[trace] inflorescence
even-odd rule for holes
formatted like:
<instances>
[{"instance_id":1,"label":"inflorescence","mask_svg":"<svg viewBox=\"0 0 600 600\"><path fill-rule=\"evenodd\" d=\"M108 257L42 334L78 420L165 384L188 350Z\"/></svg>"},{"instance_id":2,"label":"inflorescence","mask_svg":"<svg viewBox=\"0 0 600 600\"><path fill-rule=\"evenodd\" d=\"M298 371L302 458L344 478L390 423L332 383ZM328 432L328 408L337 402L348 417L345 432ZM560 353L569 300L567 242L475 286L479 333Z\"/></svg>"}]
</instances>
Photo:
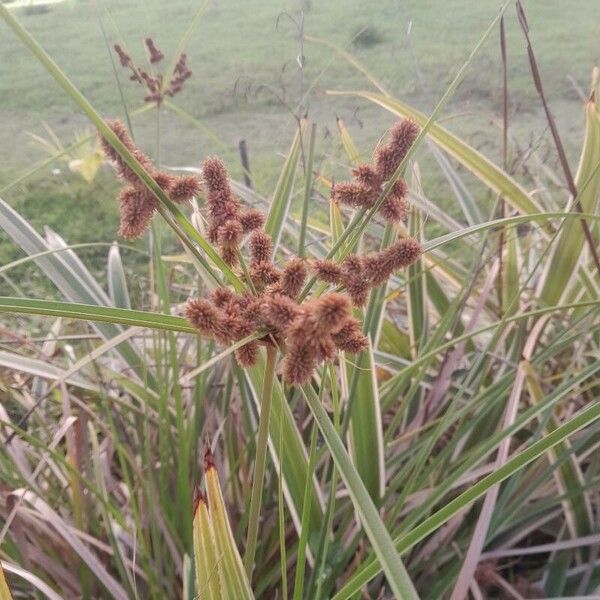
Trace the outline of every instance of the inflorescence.
<instances>
[{"instance_id":1,"label":"inflorescence","mask_svg":"<svg viewBox=\"0 0 600 600\"><path fill-rule=\"evenodd\" d=\"M237 343L248 337L255 337L235 349L236 358L242 367L250 367L257 363L260 345L274 345L284 350L283 379L290 385L308 383L318 363L335 359L337 351L357 353L369 346L353 313L353 306L361 307L366 304L370 290L384 284L395 271L413 263L423 251L421 245L414 238L404 237L379 252L363 255L349 254L341 264L331 260L307 261L298 257L287 258L283 269L274 262L272 238L264 229L265 217L259 210L244 207L232 192L227 171L222 161L215 157L207 158L202 165L202 182L194 176L175 177L155 168L151 162L134 144L122 123L113 120L107 124L173 202L187 201L198 194L203 183L207 209L207 237L217 248L225 263L234 268L244 261L239 274L247 285L247 291L238 293L226 287L218 287L207 297L192 298L187 301L184 312L187 319L200 334L223 344ZM334 186L331 199L358 207L373 206L383 187L406 155L418 132L415 122L404 120L392 129L390 143L376 151L374 165L362 165L354 170L355 181ZM119 195L121 206L121 234L128 239L137 237L144 231L158 206L158 201L109 143L103 142L105 152L115 165L118 176L127 184ZM406 184L399 179L381 206L381 215L392 223L405 218L408 210ZM301 302L300 296L310 271L320 280L340 288ZM247 265L242 253L244 245L247 249Z\"/></svg>"},{"instance_id":2,"label":"inflorescence","mask_svg":"<svg viewBox=\"0 0 600 600\"><path fill-rule=\"evenodd\" d=\"M159 201L140 179L114 148L100 135L102 147L107 157L113 162L118 178L125 183L118 196L120 207L120 223L119 232L122 237L129 240L138 238L144 233L159 205ZM117 120L107 121L108 126L122 143L152 177L157 184L173 202L180 204L190 200L199 193L201 185L199 178L195 176L174 176L166 172L156 169L149 158L136 146L123 123Z\"/></svg>"},{"instance_id":3,"label":"inflorescence","mask_svg":"<svg viewBox=\"0 0 600 600\"><path fill-rule=\"evenodd\" d=\"M144 101L160 105L167 96L172 97L181 91L186 80L191 77L192 72L187 65L187 55L183 52L179 57L168 84L164 86L164 74L144 69L134 62L119 44L115 44L114 48L119 58L120 65L131 70L130 80L135 82L146 88L146 94ZM156 45L153 39L149 37L145 41L150 65L156 65L163 60L164 54Z\"/></svg>"}]
</instances>

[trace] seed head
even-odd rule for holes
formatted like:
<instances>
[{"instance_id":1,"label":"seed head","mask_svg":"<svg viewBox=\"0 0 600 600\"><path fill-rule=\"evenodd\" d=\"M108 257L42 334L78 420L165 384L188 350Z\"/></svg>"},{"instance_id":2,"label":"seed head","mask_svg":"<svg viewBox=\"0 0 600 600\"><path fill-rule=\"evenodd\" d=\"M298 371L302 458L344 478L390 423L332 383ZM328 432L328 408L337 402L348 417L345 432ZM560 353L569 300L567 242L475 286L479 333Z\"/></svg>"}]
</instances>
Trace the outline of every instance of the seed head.
<instances>
[{"instance_id":1,"label":"seed head","mask_svg":"<svg viewBox=\"0 0 600 600\"><path fill-rule=\"evenodd\" d=\"M255 261L250 264L250 275L255 285L262 286L266 286L277 283L280 278L280 273L270 261Z\"/></svg>"},{"instance_id":2,"label":"seed head","mask_svg":"<svg viewBox=\"0 0 600 600\"><path fill-rule=\"evenodd\" d=\"M261 305L261 320L266 326L279 332L284 332L291 327L292 323L301 315L302 309L298 304L288 297L281 294L272 294L265 297Z\"/></svg>"},{"instance_id":3,"label":"seed head","mask_svg":"<svg viewBox=\"0 0 600 600\"><path fill-rule=\"evenodd\" d=\"M236 250L238 249L242 234L242 229L240 225L237 221L229 221L219 227L218 234L218 241L221 251L225 249L232 249Z\"/></svg>"},{"instance_id":4,"label":"seed head","mask_svg":"<svg viewBox=\"0 0 600 600\"><path fill-rule=\"evenodd\" d=\"M373 205L377 197L376 193L374 194L372 189L361 183L351 182L343 182L335 185L332 189L332 199L337 202L343 204L356 208L363 207L369 207Z\"/></svg>"},{"instance_id":5,"label":"seed head","mask_svg":"<svg viewBox=\"0 0 600 600\"><path fill-rule=\"evenodd\" d=\"M120 221L119 234L124 238L130 240L136 239L142 235L150 223L156 207L155 198L144 191L132 186L127 186L119 193L120 211Z\"/></svg>"},{"instance_id":6,"label":"seed head","mask_svg":"<svg viewBox=\"0 0 600 600\"><path fill-rule=\"evenodd\" d=\"M272 252L272 243L271 236L261 230L257 229L252 232L249 239L249 253L251 262L265 262L270 260Z\"/></svg>"},{"instance_id":7,"label":"seed head","mask_svg":"<svg viewBox=\"0 0 600 600\"><path fill-rule=\"evenodd\" d=\"M402 120L393 127L391 131L391 138L388 144L378 149L375 155L375 162L377 171L382 180L386 181L392 176L414 142L420 130L419 126L412 120Z\"/></svg>"},{"instance_id":8,"label":"seed head","mask_svg":"<svg viewBox=\"0 0 600 600\"><path fill-rule=\"evenodd\" d=\"M217 157L209 157L204 160L202 167L203 180L209 192L218 192L223 190L227 191L227 197L230 193L230 190L228 180L228 174L225 166L221 159Z\"/></svg>"},{"instance_id":9,"label":"seed head","mask_svg":"<svg viewBox=\"0 0 600 600\"><path fill-rule=\"evenodd\" d=\"M332 335L332 338L338 349L350 353L357 353L368 347L368 341L361 331L358 322L353 318L349 318L344 323L340 330Z\"/></svg>"},{"instance_id":10,"label":"seed head","mask_svg":"<svg viewBox=\"0 0 600 600\"><path fill-rule=\"evenodd\" d=\"M259 354L259 346L256 341L252 341L242 346L235 351L235 355L237 360L241 367L246 368L254 366L257 363Z\"/></svg>"},{"instance_id":11,"label":"seed head","mask_svg":"<svg viewBox=\"0 0 600 600\"><path fill-rule=\"evenodd\" d=\"M392 272L408 266L416 261L422 253L423 249L420 243L414 238L407 237L397 241L387 249L384 251L389 262Z\"/></svg>"},{"instance_id":12,"label":"seed head","mask_svg":"<svg viewBox=\"0 0 600 600\"><path fill-rule=\"evenodd\" d=\"M184 311L185 317L200 333L213 337L220 331L223 315L212 303L205 299L201 298L195 298L187 301Z\"/></svg>"},{"instance_id":13,"label":"seed head","mask_svg":"<svg viewBox=\"0 0 600 600\"><path fill-rule=\"evenodd\" d=\"M296 298L300 292L307 276L306 262L299 258L294 258L287 262L282 274L281 280L279 286L282 293L292 298Z\"/></svg>"},{"instance_id":14,"label":"seed head","mask_svg":"<svg viewBox=\"0 0 600 600\"><path fill-rule=\"evenodd\" d=\"M316 349L306 345L295 344L288 349L283 361L283 377L286 382L291 385L303 385L309 381L317 361L316 353Z\"/></svg>"},{"instance_id":15,"label":"seed head","mask_svg":"<svg viewBox=\"0 0 600 600\"><path fill-rule=\"evenodd\" d=\"M318 279L331 284L339 284L342 276L342 269L339 264L331 260L315 260L312 265Z\"/></svg>"},{"instance_id":16,"label":"seed head","mask_svg":"<svg viewBox=\"0 0 600 600\"><path fill-rule=\"evenodd\" d=\"M374 167L369 164L362 164L352 169L353 175L358 182L369 188L379 188L382 182L379 175Z\"/></svg>"},{"instance_id":17,"label":"seed head","mask_svg":"<svg viewBox=\"0 0 600 600\"><path fill-rule=\"evenodd\" d=\"M351 308L350 303L346 295L335 293L330 293L310 302L307 308L316 326L316 332L319 337L321 333L331 333L339 330L346 319L351 313Z\"/></svg>"},{"instance_id":18,"label":"seed head","mask_svg":"<svg viewBox=\"0 0 600 600\"><path fill-rule=\"evenodd\" d=\"M234 300L236 296L229 288L219 287L212 291L210 297L212 302L215 306L219 308L223 308L231 304Z\"/></svg>"},{"instance_id":19,"label":"seed head","mask_svg":"<svg viewBox=\"0 0 600 600\"><path fill-rule=\"evenodd\" d=\"M380 214L389 222L398 222L406 220L409 208L408 202L403 198L391 195L388 195L383 202L379 210Z\"/></svg>"},{"instance_id":20,"label":"seed head","mask_svg":"<svg viewBox=\"0 0 600 600\"><path fill-rule=\"evenodd\" d=\"M201 186L199 178L193 175L188 176L180 176L175 179L170 192L170 196L173 202L180 203L189 201L199 193Z\"/></svg>"},{"instance_id":21,"label":"seed head","mask_svg":"<svg viewBox=\"0 0 600 600\"><path fill-rule=\"evenodd\" d=\"M159 187L168 195L171 193L175 181L175 177L165 172L157 171L152 173L152 177Z\"/></svg>"},{"instance_id":22,"label":"seed head","mask_svg":"<svg viewBox=\"0 0 600 600\"><path fill-rule=\"evenodd\" d=\"M260 228L264 225L265 218L262 212L256 209L249 209L240 214L240 223L242 226L244 233L250 232Z\"/></svg>"},{"instance_id":23,"label":"seed head","mask_svg":"<svg viewBox=\"0 0 600 600\"><path fill-rule=\"evenodd\" d=\"M237 248L223 247L225 248L220 248L220 253L221 257L226 264L231 267L237 265L238 261L238 252Z\"/></svg>"}]
</instances>

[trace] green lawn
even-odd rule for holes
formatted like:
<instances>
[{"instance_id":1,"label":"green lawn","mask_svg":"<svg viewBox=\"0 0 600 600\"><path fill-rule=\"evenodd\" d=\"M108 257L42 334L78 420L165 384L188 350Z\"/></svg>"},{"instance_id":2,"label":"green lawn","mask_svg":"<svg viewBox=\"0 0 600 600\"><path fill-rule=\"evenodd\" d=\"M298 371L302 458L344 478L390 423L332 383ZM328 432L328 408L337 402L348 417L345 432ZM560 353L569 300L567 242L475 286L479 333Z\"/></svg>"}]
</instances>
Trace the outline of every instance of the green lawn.
<instances>
[{"instance_id":1,"label":"green lawn","mask_svg":"<svg viewBox=\"0 0 600 600\"><path fill-rule=\"evenodd\" d=\"M161 156L166 165L197 165L204 156L219 152L231 163L234 176L240 174L237 146L239 138L248 140L251 167L257 189L268 194L295 125L289 111L297 108L302 90L311 89L307 99L309 115L318 122L318 151L332 157L341 177L346 172L335 125L336 116L342 116L360 148L370 148L393 119L382 110L361 101L325 95L326 90L363 89L370 87L363 77L328 48L308 41L304 44L305 66L303 75L298 67L299 35L289 16L297 18L301 3L278 0L212 0L187 45L188 61L195 74L175 101L210 131L212 137L173 114L162 115ZM382 0L378 2L305 0L305 34L346 46L395 96L429 112L502 4L496 0ZM101 19L111 43L121 41L140 62L144 57L143 38L150 33L169 58L202 2L179 0L121 0L90 2L68 0L43 10L14 10L21 21L98 109L107 117L124 116L123 108L100 25ZM47 156L27 132L46 135L42 124L47 123L66 144L73 140L74 132L86 127L86 120L6 26L0 22L0 188ZM589 1L526 2L532 37L547 93L574 169L582 134L581 100L570 78L587 94L592 66L598 58L597 20L590 13ZM88 188L67 172L64 162L53 183L36 178L5 193L5 199L70 236L68 241L93 241L113 239L117 208L110 201L108 178ZM444 116L449 126L498 162L500 157L501 67L498 32L494 32L470 68L467 76ZM521 150L532 144L540 147L539 156L554 167L556 154L547 139L537 139L547 129L532 82L523 38L512 5L506 15L509 69L511 132ZM430 197L447 206L452 194L431 162L421 154L424 188ZM150 153L156 146L156 118L153 110L134 119L135 138ZM119 70L128 107L133 110L141 105L142 92ZM93 229L66 223L64 215L76 220L73 205L96 217ZM348 45L354 35L367 26L365 43ZM6 259L7 253L0 233L0 258ZM41 173L47 180L50 167Z\"/></svg>"}]
</instances>

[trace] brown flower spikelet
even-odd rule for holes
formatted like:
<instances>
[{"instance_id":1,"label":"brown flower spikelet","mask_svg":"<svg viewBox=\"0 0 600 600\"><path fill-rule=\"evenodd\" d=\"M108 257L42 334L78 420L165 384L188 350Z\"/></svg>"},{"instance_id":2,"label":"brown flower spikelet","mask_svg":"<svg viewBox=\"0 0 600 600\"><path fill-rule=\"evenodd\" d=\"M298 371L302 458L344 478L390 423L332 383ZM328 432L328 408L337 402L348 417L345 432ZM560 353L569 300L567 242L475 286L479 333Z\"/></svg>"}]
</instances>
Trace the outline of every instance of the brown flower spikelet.
<instances>
[{"instance_id":1,"label":"brown flower spikelet","mask_svg":"<svg viewBox=\"0 0 600 600\"><path fill-rule=\"evenodd\" d=\"M223 193L227 196L231 194L228 181L228 174L225 166L221 159L217 157L207 157L202 164L202 173L204 182L209 192L214 192Z\"/></svg>"},{"instance_id":2,"label":"brown flower spikelet","mask_svg":"<svg viewBox=\"0 0 600 600\"><path fill-rule=\"evenodd\" d=\"M368 208L374 205L377 198L377 191L361 183L353 182L342 182L333 186L332 191L332 198L337 202L356 208Z\"/></svg>"},{"instance_id":3,"label":"brown flower spikelet","mask_svg":"<svg viewBox=\"0 0 600 600\"><path fill-rule=\"evenodd\" d=\"M422 247L418 241L413 238L407 237L399 240L384 250L368 256L364 258L365 272L366 279L374 286L380 286L397 270L404 268L415 262L422 252Z\"/></svg>"},{"instance_id":4,"label":"brown flower spikelet","mask_svg":"<svg viewBox=\"0 0 600 600\"><path fill-rule=\"evenodd\" d=\"M337 263L331 260L326 259L324 260L315 260L312 264L312 266L318 279L331 284L338 284L341 282L342 272L341 266Z\"/></svg>"},{"instance_id":5,"label":"brown flower spikelet","mask_svg":"<svg viewBox=\"0 0 600 600\"><path fill-rule=\"evenodd\" d=\"M275 330L279 333L285 333L296 319L298 318L302 311L301 307L289 297L281 294L271 294L266 296L261 305L261 320L266 326Z\"/></svg>"},{"instance_id":6,"label":"brown flower spikelet","mask_svg":"<svg viewBox=\"0 0 600 600\"><path fill-rule=\"evenodd\" d=\"M381 179L376 169L369 164L362 164L352 169L352 172L357 181L370 188L377 188L382 184Z\"/></svg>"},{"instance_id":7,"label":"brown flower spikelet","mask_svg":"<svg viewBox=\"0 0 600 600\"><path fill-rule=\"evenodd\" d=\"M220 248L221 257L226 264L231 267L237 265L238 261L238 252L237 248L224 247L226 248Z\"/></svg>"},{"instance_id":8,"label":"brown flower spikelet","mask_svg":"<svg viewBox=\"0 0 600 600\"><path fill-rule=\"evenodd\" d=\"M120 219L119 234L124 238L128 240L132 240L141 236L147 228L155 211L156 206L154 197L149 195L143 191L131 186L122 189L119 195L120 209Z\"/></svg>"},{"instance_id":9,"label":"brown flower spikelet","mask_svg":"<svg viewBox=\"0 0 600 600\"><path fill-rule=\"evenodd\" d=\"M337 293L330 293L310 302L308 310L316 327L318 332L331 333L338 331L350 314L351 306L347 296Z\"/></svg>"},{"instance_id":10,"label":"brown flower spikelet","mask_svg":"<svg viewBox=\"0 0 600 600\"><path fill-rule=\"evenodd\" d=\"M251 263L256 262L262 262L270 260L272 252L272 243L271 236L261 230L257 229L251 233L248 243L250 259Z\"/></svg>"},{"instance_id":11,"label":"brown flower spikelet","mask_svg":"<svg viewBox=\"0 0 600 600\"><path fill-rule=\"evenodd\" d=\"M332 340L340 350L352 353L357 353L368 347L368 341L361 331L357 321L353 318L346 320L341 328L336 333L332 334Z\"/></svg>"},{"instance_id":12,"label":"brown flower spikelet","mask_svg":"<svg viewBox=\"0 0 600 600\"><path fill-rule=\"evenodd\" d=\"M222 313L209 301L203 298L195 298L187 301L184 311L186 319L197 329L202 333L212 337L219 333L221 326Z\"/></svg>"},{"instance_id":13,"label":"brown flower spikelet","mask_svg":"<svg viewBox=\"0 0 600 600\"><path fill-rule=\"evenodd\" d=\"M106 124L147 172L153 168L149 158L142 152L137 147L130 136L125 125L120 120L107 120ZM135 184L139 183L139 178L129 166L125 162L120 155L108 142L101 134L100 139L102 148L106 156L115 164L118 175L121 179L131 184Z\"/></svg>"},{"instance_id":14,"label":"brown flower spikelet","mask_svg":"<svg viewBox=\"0 0 600 600\"><path fill-rule=\"evenodd\" d=\"M302 385L308 382L316 365L317 360L316 353L316 349L307 346L297 345L289 349L284 358L283 363L283 377L286 382L291 385Z\"/></svg>"},{"instance_id":15,"label":"brown flower spikelet","mask_svg":"<svg viewBox=\"0 0 600 600\"><path fill-rule=\"evenodd\" d=\"M256 230L260 228L264 225L265 221L265 217L262 212L256 209L248 209L240 214L240 223L242 227L244 233L248 233L252 231Z\"/></svg>"},{"instance_id":16,"label":"brown flower spikelet","mask_svg":"<svg viewBox=\"0 0 600 600\"><path fill-rule=\"evenodd\" d=\"M227 306L235 300L236 296L229 288L219 287L211 292L210 299L215 306L219 308L223 308Z\"/></svg>"},{"instance_id":17,"label":"brown flower spikelet","mask_svg":"<svg viewBox=\"0 0 600 600\"><path fill-rule=\"evenodd\" d=\"M391 139L389 143L376 151L375 160L377 171L383 181L387 181L394 173L412 145L420 130L418 125L413 121L409 119L405 119L394 125L391 131Z\"/></svg>"},{"instance_id":18,"label":"brown flower spikelet","mask_svg":"<svg viewBox=\"0 0 600 600\"><path fill-rule=\"evenodd\" d=\"M280 278L280 274L276 267L269 261L255 261L250 264L250 275L254 284L260 286L266 286L277 283Z\"/></svg>"},{"instance_id":19,"label":"brown flower spikelet","mask_svg":"<svg viewBox=\"0 0 600 600\"><path fill-rule=\"evenodd\" d=\"M237 250L242 236L242 228L238 221L229 221L218 228L218 242L222 251L226 249L232 249Z\"/></svg>"},{"instance_id":20,"label":"brown flower spikelet","mask_svg":"<svg viewBox=\"0 0 600 600\"><path fill-rule=\"evenodd\" d=\"M259 354L259 346L256 341L252 341L242 346L235 351L235 355L237 360L241 367L245 368L254 366L257 363Z\"/></svg>"},{"instance_id":21,"label":"brown flower spikelet","mask_svg":"<svg viewBox=\"0 0 600 600\"><path fill-rule=\"evenodd\" d=\"M192 175L190 176L183 176L175 178L170 191L170 198L176 203L181 203L190 201L194 197L198 195L201 187L201 183L198 177Z\"/></svg>"},{"instance_id":22,"label":"brown flower spikelet","mask_svg":"<svg viewBox=\"0 0 600 600\"><path fill-rule=\"evenodd\" d=\"M307 270L305 261L300 258L294 258L287 262L283 270L279 286L282 293L292 298L296 298L300 292L307 276Z\"/></svg>"}]
</instances>

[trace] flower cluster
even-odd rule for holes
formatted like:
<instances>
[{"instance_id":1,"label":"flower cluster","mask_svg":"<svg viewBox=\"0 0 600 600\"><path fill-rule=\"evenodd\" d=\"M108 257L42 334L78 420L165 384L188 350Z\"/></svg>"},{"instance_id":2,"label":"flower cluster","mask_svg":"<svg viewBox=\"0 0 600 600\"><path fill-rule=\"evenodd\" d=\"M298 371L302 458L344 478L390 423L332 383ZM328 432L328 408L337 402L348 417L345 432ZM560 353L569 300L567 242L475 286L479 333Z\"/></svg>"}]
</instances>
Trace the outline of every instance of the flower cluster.
<instances>
[{"instance_id":1,"label":"flower cluster","mask_svg":"<svg viewBox=\"0 0 600 600\"><path fill-rule=\"evenodd\" d=\"M120 223L119 234L126 239L135 239L142 235L148 226L158 206L159 201L111 145L100 135L100 140L105 154L114 165L118 176L125 184L118 195L120 206ZM152 177L156 183L174 203L181 203L191 200L200 190L200 180L195 176L175 176L155 168L150 159L135 145L123 123L117 120L107 121L107 124L123 144Z\"/></svg>"},{"instance_id":2,"label":"flower cluster","mask_svg":"<svg viewBox=\"0 0 600 600\"><path fill-rule=\"evenodd\" d=\"M372 208L382 192L384 183L390 179L405 156L419 133L419 127L414 121L407 119L397 123L391 130L389 143L378 148L375 154L373 164L362 164L353 169L353 181L340 183L333 186L332 196L335 201L356 208ZM408 188L404 180L400 178L395 181L392 188L379 208L379 212L386 220L394 222L405 220L407 215L408 203L406 199Z\"/></svg>"},{"instance_id":3,"label":"flower cluster","mask_svg":"<svg viewBox=\"0 0 600 600\"><path fill-rule=\"evenodd\" d=\"M223 344L235 343L252 337L236 349L237 361L245 368L257 363L260 345L275 345L283 350L283 380L292 385L307 383L320 362L334 359L338 351L358 353L369 345L352 311L354 306L365 306L370 289L384 284L393 272L414 262L423 250L413 238L402 238L383 250L372 254L347 256L341 264L331 260L316 260L309 263L300 257L287 257L283 269L274 262L272 238L264 229L265 217L259 210L244 207L232 192L227 171L222 161L215 157L207 158L202 165L202 181L193 176L176 177L156 169L151 162L134 144L122 123L113 120L107 124L173 202L190 200L202 187L206 195L208 239L217 247L222 259L236 269L245 248L247 260L238 274L247 285L245 292L237 293L226 287L218 287L207 297L192 298L187 301L184 312L187 319L199 333ZM121 210L121 234L127 238L137 237L145 229L158 205L158 201L115 150L103 139L105 153L114 162L119 176L127 184L120 194ZM416 126L411 121L404 121L392 129L392 141L377 152L374 167L367 165L358 168L362 180L348 185L369 185L370 194L380 194L382 183L388 178L405 155L416 134ZM344 289L326 293L302 302L302 290L311 268L318 279ZM397 221L397 214L388 207L381 213L392 221ZM339 187L335 186L332 197L340 199ZM406 212L405 190L402 195L402 212ZM400 202L400 196L396 194L394 202Z\"/></svg>"},{"instance_id":4,"label":"flower cluster","mask_svg":"<svg viewBox=\"0 0 600 600\"><path fill-rule=\"evenodd\" d=\"M310 378L316 365L321 361L333 359L337 349L355 353L365 348L368 343L351 311L351 304L344 294L330 293L301 304L275 287L267 287L260 295L236 294L225 288L218 288L207 298L193 298L186 303L185 317L201 334L222 343L236 342L258 331L263 336L236 349L236 357L241 366L248 367L256 364L260 344L276 344L284 349L283 373L284 381L295 386L306 383Z\"/></svg>"},{"instance_id":5,"label":"flower cluster","mask_svg":"<svg viewBox=\"0 0 600 600\"><path fill-rule=\"evenodd\" d=\"M227 264L231 266L237 264L240 243L244 234L262 227L264 223L264 216L260 211L253 209L243 210L239 201L233 194L231 190L227 171L222 161L218 158L212 157L205 160L202 166L203 179L206 187L209 226L208 237L211 243L218 245L222 257Z\"/></svg>"},{"instance_id":6,"label":"flower cluster","mask_svg":"<svg viewBox=\"0 0 600 600\"><path fill-rule=\"evenodd\" d=\"M385 283L394 272L415 262L422 252L422 248L418 241L413 238L403 238L381 251L363 256L352 254L345 258L341 265L331 260L320 260L314 261L313 265L317 278L325 282L344 286L354 305L361 307L366 304L370 290Z\"/></svg>"},{"instance_id":7,"label":"flower cluster","mask_svg":"<svg viewBox=\"0 0 600 600\"><path fill-rule=\"evenodd\" d=\"M114 48L122 66L131 70L130 80L145 86L147 93L143 101L160 105L167 96L171 97L180 92L186 80L191 77L192 72L187 65L187 54L181 54L177 62L172 76L167 85L164 85L164 74L146 70L135 63L119 44L115 44ZM144 40L148 53L148 60L151 65L156 65L163 60L164 54L156 45L153 39L149 37Z\"/></svg>"}]
</instances>

